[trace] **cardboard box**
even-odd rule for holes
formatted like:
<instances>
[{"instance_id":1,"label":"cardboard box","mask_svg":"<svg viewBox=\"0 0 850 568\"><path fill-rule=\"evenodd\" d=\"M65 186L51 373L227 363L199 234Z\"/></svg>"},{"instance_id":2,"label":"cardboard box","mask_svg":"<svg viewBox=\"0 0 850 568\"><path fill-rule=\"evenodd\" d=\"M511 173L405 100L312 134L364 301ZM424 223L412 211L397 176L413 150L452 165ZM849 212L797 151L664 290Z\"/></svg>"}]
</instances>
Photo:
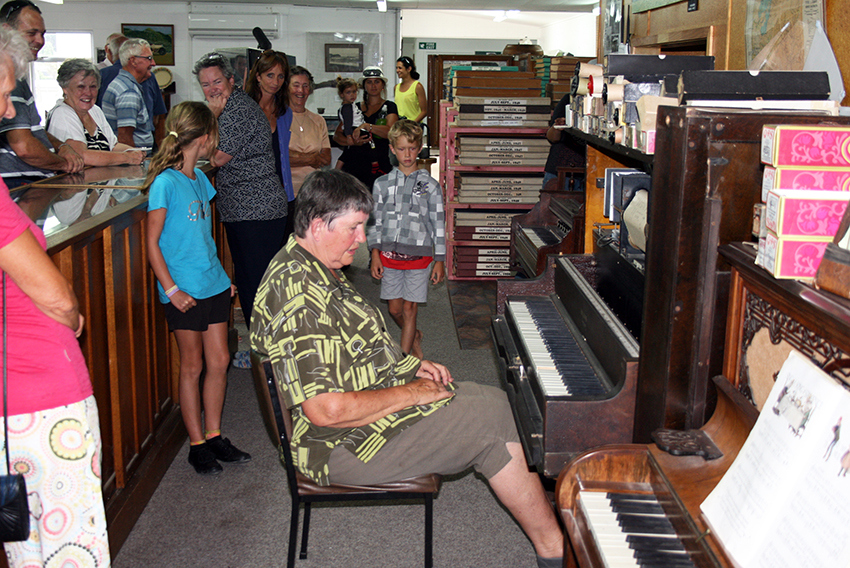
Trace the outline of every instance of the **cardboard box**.
<instances>
[{"instance_id":1,"label":"cardboard box","mask_svg":"<svg viewBox=\"0 0 850 568\"><path fill-rule=\"evenodd\" d=\"M850 168L823 168L791 167L787 166L781 167L765 166L763 175L762 194L762 201L766 201L768 192L773 189L827 190L832 191L850 191Z\"/></svg>"},{"instance_id":2,"label":"cardboard box","mask_svg":"<svg viewBox=\"0 0 850 568\"><path fill-rule=\"evenodd\" d=\"M761 261L761 266L776 278L787 279L813 280L827 245L831 242L833 238L801 238L797 240L793 238L780 238L769 231L765 238L759 240L759 251L758 255Z\"/></svg>"},{"instance_id":3,"label":"cardboard box","mask_svg":"<svg viewBox=\"0 0 850 568\"><path fill-rule=\"evenodd\" d=\"M850 127L834 127L811 125L765 125L762 132L761 149L761 162L774 166L840 167L850 168Z\"/></svg>"},{"instance_id":4,"label":"cardboard box","mask_svg":"<svg viewBox=\"0 0 850 568\"><path fill-rule=\"evenodd\" d=\"M639 141L637 149L646 154L654 154L655 150L656 130L640 130L638 140Z\"/></svg>"},{"instance_id":5,"label":"cardboard box","mask_svg":"<svg viewBox=\"0 0 850 568\"><path fill-rule=\"evenodd\" d=\"M779 237L827 237L831 239L835 234L850 200L850 194L832 191L799 190L779 189L769 191L766 203L765 227Z\"/></svg>"}]
</instances>

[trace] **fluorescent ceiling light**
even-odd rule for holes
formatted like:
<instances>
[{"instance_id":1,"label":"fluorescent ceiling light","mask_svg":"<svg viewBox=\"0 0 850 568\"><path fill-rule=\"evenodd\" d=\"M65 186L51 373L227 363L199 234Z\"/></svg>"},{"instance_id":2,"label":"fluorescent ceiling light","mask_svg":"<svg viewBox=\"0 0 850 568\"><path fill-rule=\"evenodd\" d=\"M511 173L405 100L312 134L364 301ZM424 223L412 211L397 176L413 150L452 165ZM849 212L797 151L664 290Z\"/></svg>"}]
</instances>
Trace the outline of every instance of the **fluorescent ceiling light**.
<instances>
[{"instance_id":1,"label":"fluorescent ceiling light","mask_svg":"<svg viewBox=\"0 0 850 568\"><path fill-rule=\"evenodd\" d=\"M387 1L385 0L377 0L377 7L379 12L386 12L387 10Z\"/></svg>"},{"instance_id":2,"label":"fluorescent ceiling light","mask_svg":"<svg viewBox=\"0 0 850 568\"><path fill-rule=\"evenodd\" d=\"M520 14L520 10L509 10L505 11L503 10L497 12L497 14L494 18L494 22L501 22L511 17L515 17Z\"/></svg>"}]
</instances>

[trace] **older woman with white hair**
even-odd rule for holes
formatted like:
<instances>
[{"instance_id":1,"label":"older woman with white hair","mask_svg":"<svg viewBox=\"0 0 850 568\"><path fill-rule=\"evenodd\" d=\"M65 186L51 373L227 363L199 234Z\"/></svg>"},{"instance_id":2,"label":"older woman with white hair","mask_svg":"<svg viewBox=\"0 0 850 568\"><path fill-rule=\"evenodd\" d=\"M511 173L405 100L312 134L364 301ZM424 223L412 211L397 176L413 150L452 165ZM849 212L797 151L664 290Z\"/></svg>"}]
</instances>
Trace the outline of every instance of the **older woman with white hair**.
<instances>
[{"instance_id":1,"label":"older woman with white hair","mask_svg":"<svg viewBox=\"0 0 850 568\"><path fill-rule=\"evenodd\" d=\"M225 230L234 266L234 278L245 319L249 321L256 291L269 262L284 244L288 207L287 197L276 169L272 148L272 133L268 119L255 100L235 85L234 72L227 58L215 52L203 56L196 62L193 70L210 108L218 118L220 141L213 162L220 168L216 174L216 207ZM250 366L250 361L246 351L237 353L237 366Z\"/></svg>"},{"instance_id":2,"label":"older woman with white hair","mask_svg":"<svg viewBox=\"0 0 850 568\"><path fill-rule=\"evenodd\" d=\"M0 428L0 447L8 447L11 462L10 471L24 475L30 512L29 538L20 542L6 542L4 546L10 567L16 568L52 565L61 566L110 566L110 555L100 476L101 442L98 413L90 377L77 339L83 331L83 320L73 288L47 255L44 234L12 200L4 182L0 179L0 269L3 273L5 325L3 355L8 383L7 398L8 410L2 414L9 433ZM17 32L0 26L0 118L14 118L16 110L9 100L16 78L24 73L28 60L28 45Z\"/></svg>"},{"instance_id":3,"label":"older woman with white hair","mask_svg":"<svg viewBox=\"0 0 850 568\"><path fill-rule=\"evenodd\" d=\"M100 75L98 69L89 60L76 58L66 60L58 70L57 80L63 92L63 97L48 114L47 129L49 133L66 142L82 157L87 165L97 166L139 164L145 160L145 152L119 142L102 111L95 103L99 87Z\"/></svg>"}]
</instances>

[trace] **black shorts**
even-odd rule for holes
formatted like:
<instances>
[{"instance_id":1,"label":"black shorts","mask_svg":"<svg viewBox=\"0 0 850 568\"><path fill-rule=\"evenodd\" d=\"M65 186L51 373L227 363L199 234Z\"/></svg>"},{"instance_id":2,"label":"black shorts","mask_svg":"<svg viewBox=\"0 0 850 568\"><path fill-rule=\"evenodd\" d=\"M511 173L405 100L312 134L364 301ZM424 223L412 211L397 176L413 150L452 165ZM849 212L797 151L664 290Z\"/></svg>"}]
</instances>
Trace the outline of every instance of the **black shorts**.
<instances>
[{"instance_id":1,"label":"black shorts","mask_svg":"<svg viewBox=\"0 0 850 568\"><path fill-rule=\"evenodd\" d=\"M229 321L231 300L230 286L226 290L212 297L204 299L196 299L196 305L184 313L170 303L164 304L165 315L170 331L187 330L203 332L207 330L209 325Z\"/></svg>"}]
</instances>

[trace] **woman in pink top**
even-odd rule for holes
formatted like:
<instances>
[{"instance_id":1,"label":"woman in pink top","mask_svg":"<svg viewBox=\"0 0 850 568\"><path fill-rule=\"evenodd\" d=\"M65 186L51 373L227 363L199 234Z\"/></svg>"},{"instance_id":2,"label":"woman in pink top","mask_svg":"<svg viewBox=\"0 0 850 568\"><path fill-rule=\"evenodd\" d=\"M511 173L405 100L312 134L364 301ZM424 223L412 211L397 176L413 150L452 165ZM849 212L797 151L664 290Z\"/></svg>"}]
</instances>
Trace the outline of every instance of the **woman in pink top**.
<instances>
[{"instance_id":1,"label":"woman in pink top","mask_svg":"<svg viewBox=\"0 0 850 568\"><path fill-rule=\"evenodd\" d=\"M47 255L44 234L11 199L7 187L0 180L0 268L4 275L5 299L0 294L0 305L6 304L7 341L1 350L8 375L8 431L12 470L25 476L30 508L30 535L28 540L4 544L11 567L54 565L109 567L110 559L100 477L100 457L101 445L98 416L89 374L77 340L83 329L83 321L73 289ZM0 28L0 117L13 118L16 112L8 97L15 85L16 76L22 74L28 60L29 50L21 35L7 28Z\"/></svg>"}]
</instances>

